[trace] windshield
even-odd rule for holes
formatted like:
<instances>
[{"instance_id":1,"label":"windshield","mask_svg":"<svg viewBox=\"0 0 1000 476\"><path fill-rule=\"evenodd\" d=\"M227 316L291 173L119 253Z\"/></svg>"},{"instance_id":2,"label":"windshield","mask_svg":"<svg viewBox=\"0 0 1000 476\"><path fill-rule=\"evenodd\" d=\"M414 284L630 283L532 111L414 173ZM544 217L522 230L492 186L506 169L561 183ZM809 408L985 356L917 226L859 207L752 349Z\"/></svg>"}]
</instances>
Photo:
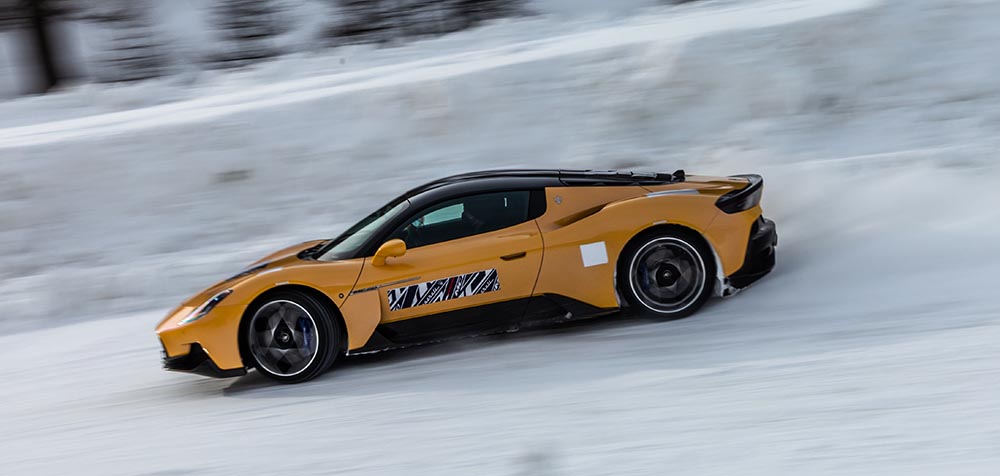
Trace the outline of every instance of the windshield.
<instances>
[{"instance_id":1,"label":"windshield","mask_svg":"<svg viewBox=\"0 0 1000 476\"><path fill-rule=\"evenodd\" d=\"M386 223L391 221L409 207L409 201L403 201L391 203L376 211L360 221L334 240L332 244L318 259L324 261L330 261L354 258L361 248L373 234Z\"/></svg>"}]
</instances>

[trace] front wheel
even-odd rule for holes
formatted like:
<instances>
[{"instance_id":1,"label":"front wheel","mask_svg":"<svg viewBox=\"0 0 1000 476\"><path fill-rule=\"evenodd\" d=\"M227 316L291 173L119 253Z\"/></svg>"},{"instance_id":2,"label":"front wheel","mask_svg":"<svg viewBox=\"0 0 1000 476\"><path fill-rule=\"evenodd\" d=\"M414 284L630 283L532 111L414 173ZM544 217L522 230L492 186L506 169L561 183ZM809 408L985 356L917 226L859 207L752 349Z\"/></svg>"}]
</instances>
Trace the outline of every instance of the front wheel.
<instances>
[{"instance_id":1,"label":"front wheel","mask_svg":"<svg viewBox=\"0 0 1000 476\"><path fill-rule=\"evenodd\" d=\"M340 345L339 323L324 304L307 294L295 291L282 291L272 295L251 310L249 323L245 332L246 346L255 367L260 373L274 380L284 383L297 383L312 379L326 371L334 362Z\"/></svg>"},{"instance_id":2,"label":"front wheel","mask_svg":"<svg viewBox=\"0 0 1000 476\"><path fill-rule=\"evenodd\" d=\"M619 267L619 288L631 307L648 312L655 316L668 319L677 319L689 316L700 308L709 297L713 288L714 260L701 239L693 233L680 230L671 230L644 234L637 238L624 250Z\"/></svg>"}]
</instances>

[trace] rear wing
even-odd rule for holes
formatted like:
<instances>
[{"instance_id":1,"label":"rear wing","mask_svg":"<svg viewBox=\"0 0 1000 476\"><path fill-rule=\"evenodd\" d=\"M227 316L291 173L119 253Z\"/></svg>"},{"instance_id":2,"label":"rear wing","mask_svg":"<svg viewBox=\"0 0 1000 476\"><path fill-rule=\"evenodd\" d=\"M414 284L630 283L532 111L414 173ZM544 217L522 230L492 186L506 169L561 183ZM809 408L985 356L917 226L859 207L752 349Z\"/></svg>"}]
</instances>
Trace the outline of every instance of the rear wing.
<instances>
[{"instance_id":1,"label":"rear wing","mask_svg":"<svg viewBox=\"0 0 1000 476\"><path fill-rule=\"evenodd\" d=\"M728 214L738 213L752 208L758 205L761 199L763 188L763 179L760 175L752 174L734 175L729 177L744 179L748 180L748 185L742 188L733 190L720 197L715 205L722 211Z\"/></svg>"}]
</instances>

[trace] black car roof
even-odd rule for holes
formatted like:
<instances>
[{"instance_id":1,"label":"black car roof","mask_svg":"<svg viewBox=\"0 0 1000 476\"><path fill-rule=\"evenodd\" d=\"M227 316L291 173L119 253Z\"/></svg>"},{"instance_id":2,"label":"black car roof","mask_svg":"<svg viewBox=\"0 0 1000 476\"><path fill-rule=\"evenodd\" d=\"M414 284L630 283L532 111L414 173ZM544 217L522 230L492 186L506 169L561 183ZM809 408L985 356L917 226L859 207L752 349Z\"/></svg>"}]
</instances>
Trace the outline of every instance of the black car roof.
<instances>
[{"instance_id":1,"label":"black car roof","mask_svg":"<svg viewBox=\"0 0 1000 476\"><path fill-rule=\"evenodd\" d=\"M399 198L411 199L432 191L435 196L482 192L507 189L531 189L566 186L615 186L638 185L658 185L684 181L684 171L678 171L672 174L611 170L518 169L503 169L465 173L436 180L411 190Z\"/></svg>"}]
</instances>

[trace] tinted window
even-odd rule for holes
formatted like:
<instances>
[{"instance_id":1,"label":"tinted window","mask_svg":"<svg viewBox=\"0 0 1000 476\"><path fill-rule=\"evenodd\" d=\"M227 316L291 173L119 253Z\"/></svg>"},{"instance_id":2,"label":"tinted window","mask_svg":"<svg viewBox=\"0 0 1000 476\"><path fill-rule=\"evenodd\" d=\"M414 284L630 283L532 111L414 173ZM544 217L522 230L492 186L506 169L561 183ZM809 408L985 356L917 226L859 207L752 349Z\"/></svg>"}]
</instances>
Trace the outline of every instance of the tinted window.
<instances>
[{"instance_id":1,"label":"tinted window","mask_svg":"<svg viewBox=\"0 0 1000 476\"><path fill-rule=\"evenodd\" d=\"M420 212L390 235L390 238L404 239L409 249L503 229L524 222L528 220L530 191L512 191L481 194L446 201L429 207Z\"/></svg>"},{"instance_id":2,"label":"tinted window","mask_svg":"<svg viewBox=\"0 0 1000 476\"><path fill-rule=\"evenodd\" d=\"M420 219L422 225L432 225L461 219L464 209L464 203L456 203L442 208L441 208L423 215Z\"/></svg>"}]
</instances>

